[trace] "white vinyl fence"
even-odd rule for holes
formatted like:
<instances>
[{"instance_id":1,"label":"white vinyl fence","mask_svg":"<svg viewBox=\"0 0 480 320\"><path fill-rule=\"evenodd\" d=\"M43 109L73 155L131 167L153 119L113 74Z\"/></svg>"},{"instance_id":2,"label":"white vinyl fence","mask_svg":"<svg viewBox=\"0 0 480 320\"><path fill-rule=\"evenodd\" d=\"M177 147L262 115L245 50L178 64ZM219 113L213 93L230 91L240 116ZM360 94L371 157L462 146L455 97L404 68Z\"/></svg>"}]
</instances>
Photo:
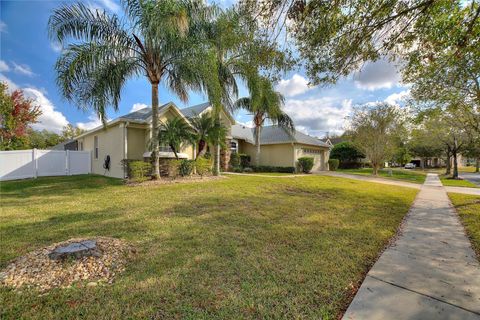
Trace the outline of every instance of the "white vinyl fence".
<instances>
[{"instance_id":1,"label":"white vinyl fence","mask_svg":"<svg viewBox=\"0 0 480 320\"><path fill-rule=\"evenodd\" d=\"M74 151L44 150L33 149L29 150L0 151L0 180L11 180L29 178L35 178L39 176L54 176L84 174L91 173L91 156L89 151Z\"/></svg>"}]
</instances>

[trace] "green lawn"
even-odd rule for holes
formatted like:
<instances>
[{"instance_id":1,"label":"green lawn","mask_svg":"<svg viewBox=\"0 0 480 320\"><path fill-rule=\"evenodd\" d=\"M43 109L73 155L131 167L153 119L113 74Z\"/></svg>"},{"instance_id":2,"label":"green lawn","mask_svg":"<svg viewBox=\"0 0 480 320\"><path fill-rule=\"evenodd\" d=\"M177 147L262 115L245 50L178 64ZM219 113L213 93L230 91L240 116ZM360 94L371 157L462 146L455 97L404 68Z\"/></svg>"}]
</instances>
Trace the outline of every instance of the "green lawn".
<instances>
[{"instance_id":1,"label":"green lawn","mask_svg":"<svg viewBox=\"0 0 480 320\"><path fill-rule=\"evenodd\" d=\"M295 173L297 174L288 173L270 172L245 172L245 174L261 175L264 176L289 176L300 175L303 173Z\"/></svg>"},{"instance_id":2,"label":"green lawn","mask_svg":"<svg viewBox=\"0 0 480 320\"><path fill-rule=\"evenodd\" d=\"M446 186L466 187L474 188L478 188L478 185L475 184L467 180L458 180L449 178L450 176L443 175L439 175L439 177L443 185Z\"/></svg>"},{"instance_id":3,"label":"green lawn","mask_svg":"<svg viewBox=\"0 0 480 320\"><path fill-rule=\"evenodd\" d=\"M426 173L413 170L402 169L398 168L392 168L392 176L389 175L389 169L381 169L379 172L379 177L415 183L422 184L424 183L426 177ZM338 169L337 171L351 174L362 175L372 175L372 168L362 168L360 169Z\"/></svg>"},{"instance_id":4,"label":"green lawn","mask_svg":"<svg viewBox=\"0 0 480 320\"><path fill-rule=\"evenodd\" d=\"M471 240L473 247L476 252L478 257L480 258L480 197L471 195L458 194L454 193L449 193L449 196L459 215L468 235Z\"/></svg>"},{"instance_id":5,"label":"green lawn","mask_svg":"<svg viewBox=\"0 0 480 320\"><path fill-rule=\"evenodd\" d=\"M261 177L237 176L201 183L140 186L124 186L117 180L96 176L73 176L1 183L0 250L0 268L5 267L9 260L37 248L74 237L107 236L120 238L133 244L138 250L136 257L112 285L82 288L56 289L45 295L38 295L34 290L25 290L19 293L0 286L0 319L229 319L236 318L337 319L347 307L360 283L382 249L393 235L414 199L417 190L324 176L310 176L299 179L265 179Z\"/></svg>"}]
</instances>

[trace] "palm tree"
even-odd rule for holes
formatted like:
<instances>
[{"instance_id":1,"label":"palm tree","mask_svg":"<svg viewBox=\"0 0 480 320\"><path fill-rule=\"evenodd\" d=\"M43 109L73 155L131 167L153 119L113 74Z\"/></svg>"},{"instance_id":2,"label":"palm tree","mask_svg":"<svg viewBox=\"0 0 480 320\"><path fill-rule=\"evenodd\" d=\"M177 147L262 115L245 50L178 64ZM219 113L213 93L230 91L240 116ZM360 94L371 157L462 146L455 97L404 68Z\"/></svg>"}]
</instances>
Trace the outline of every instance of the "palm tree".
<instances>
[{"instance_id":1,"label":"palm tree","mask_svg":"<svg viewBox=\"0 0 480 320\"><path fill-rule=\"evenodd\" d=\"M198 148L197 152L196 157L202 156L205 154L207 145L215 146L218 145L224 147L228 130L221 122L218 117L211 113L204 113L200 115L189 119L191 124L195 131L195 140L197 144Z\"/></svg>"},{"instance_id":2,"label":"palm tree","mask_svg":"<svg viewBox=\"0 0 480 320\"><path fill-rule=\"evenodd\" d=\"M178 153L183 145L189 143L193 143L195 139L195 133L191 126L183 119L178 117L176 118L170 119L165 122L161 124L157 139L153 141L157 141L162 145L167 145L170 147L176 158L178 161Z\"/></svg>"},{"instance_id":3,"label":"palm tree","mask_svg":"<svg viewBox=\"0 0 480 320\"><path fill-rule=\"evenodd\" d=\"M202 78L210 67L207 65L211 60L201 58L204 47L202 27L215 12L214 8L205 6L202 1L192 0L124 0L123 5L127 21L123 21L116 15L109 15L104 11L90 9L82 3L62 6L54 11L48 23L50 37L63 44L70 42L59 58L56 64L57 82L64 97L85 109L92 108L105 124L106 108L111 105L117 112L122 89L129 78L145 76L151 85L153 154L154 160L154 178L159 178L159 145L157 140L159 128L158 117L159 100L158 87L161 82L184 102L188 101L188 90L205 90L213 86L215 80Z\"/></svg>"},{"instance_id":4,"label":"palm tree","mask_svg":"<svg viewBox=\"0 0 480 320\"><path fill-rule=\"evenodd\" d=\"M256 150L255 163L258 167L260 163L260 144L261 128L268 119L272 124L277 125L285 130L290 134L293 134L295 130L292 119L282 110L284 103L284 97L278 92L274 90L272 83L270 80L264 77L259 76L250 79L248 86L252 97L246 97L238 99L235 104L235 108L239 109L243 109L253 114L253 121L255 128L255 140Z\"/></svg>"}]
</instances>

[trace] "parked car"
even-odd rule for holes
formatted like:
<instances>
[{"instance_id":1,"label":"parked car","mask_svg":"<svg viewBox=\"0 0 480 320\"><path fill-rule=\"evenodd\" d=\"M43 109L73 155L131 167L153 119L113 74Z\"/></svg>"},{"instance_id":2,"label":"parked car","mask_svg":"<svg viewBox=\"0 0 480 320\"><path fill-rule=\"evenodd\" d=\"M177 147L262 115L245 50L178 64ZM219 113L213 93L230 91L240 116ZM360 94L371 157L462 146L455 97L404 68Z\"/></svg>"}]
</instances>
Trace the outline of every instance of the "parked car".
<instances>
[{"instance_id":1,"label":"parked car","mask_svg":"<svg viewBox=\"0 0 480 320\"><path fill-rule=\"evenodd\" d=\"M407 163L404 168L407 169L415 169L416 165L413 163Z\"/></svg>"}]
</instances>

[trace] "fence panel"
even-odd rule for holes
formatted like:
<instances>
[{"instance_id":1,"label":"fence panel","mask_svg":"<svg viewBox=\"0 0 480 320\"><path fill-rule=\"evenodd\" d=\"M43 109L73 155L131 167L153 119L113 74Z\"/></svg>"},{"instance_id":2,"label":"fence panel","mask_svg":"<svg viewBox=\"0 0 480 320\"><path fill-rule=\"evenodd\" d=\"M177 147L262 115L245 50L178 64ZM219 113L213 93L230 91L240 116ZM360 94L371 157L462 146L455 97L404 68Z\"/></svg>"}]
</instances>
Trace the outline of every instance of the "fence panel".
<instances>
[{"instance_id":1,"label":"fence panel","mask_svg":"<svg viewBox=\"0 0 480 320\"><path fill-rule=\"evenodd\" d=\"M35 149L31 150L0 151L0 180L11 180L29 178L40 176L57 176L64 175L87 174L91 172L91 165L90 152L86 151L70 151L48 150L40 150Z\"/></svg>"},{"instance_id":2,"label":"fence panel","mask_svg":"<svg viewBox=\"0 0 480 320\"><path fill-rule=\"evenodd\" d=\"M33 150L17 150L13 151L0 151L0 180L9 180L29 178L34 177L36 173L35 163L33 160Z\"/></svg>"},{"instance_id":3,"label":"fence panel","mask_svg":"<svg viewBox=\"0 0 480 320\"><path fill-rule=\"evenodd\" d=\"M67 151L68 155L68 171L70 175L81 174L86 174L91 172L91 168L90 151Z\"/></svg>"},{"instance_id":4,"label":"fence panel","mask_svg":"<svg viewBox=\"0 0 480 320\"><path fill-rule=\"evenodd\" d=\"M37 176L53 176L66 175L66 152L57 150L37 150Z\"/></svg>"}]
</instances>

